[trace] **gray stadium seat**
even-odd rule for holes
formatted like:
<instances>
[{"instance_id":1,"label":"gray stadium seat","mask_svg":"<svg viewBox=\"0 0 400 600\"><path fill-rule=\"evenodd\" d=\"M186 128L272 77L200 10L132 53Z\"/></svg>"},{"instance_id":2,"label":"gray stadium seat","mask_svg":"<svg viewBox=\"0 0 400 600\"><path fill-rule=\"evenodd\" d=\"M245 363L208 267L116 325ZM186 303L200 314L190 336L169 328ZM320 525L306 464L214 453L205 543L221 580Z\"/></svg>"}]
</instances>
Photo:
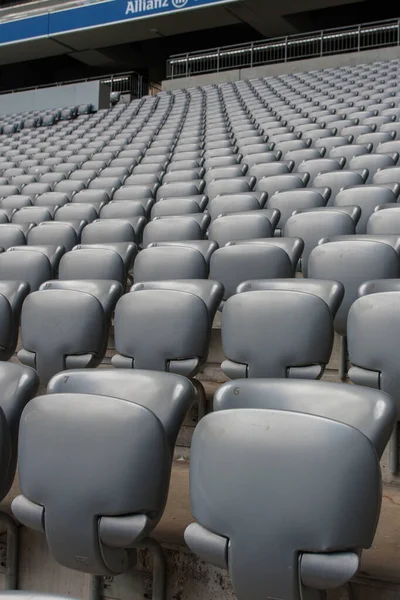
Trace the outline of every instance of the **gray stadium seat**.
<instances>
[{"instance_id":1,"label":"gray stadium seat","mask_svg":"<svg viewBox=\"0 0 400 600\"><path fill-rule=\"evenodd\" d=\"M274 289L241 293L228 299L224 307L222 318L222 345L226 359L220 367L231 379L260 377L320 379L331 356L334 336L332 315L325 301L317 295L285 289ZM285 335L284 331L288 331L296 327L296 336ZM213 257L218 255L218 250Z\"/></svg>"},{"instance_id":2,"label":"gray stadium seat","mask_svg":"<svg viewBox=\"0 0 400 600\"><path fill-rule=\"evenodd\" d=\"M26 408L20 433L19 475L23 494L13 501L12 510L17 519L27 526L44 531L53 558L65 566L99 575L115 575L130 569L136 562L136 547L142 537L151 533L163 514L168 492L172 454L177 432L193 399L193 386L183 378L172 374L137 372L122 374L107 371L103 374L87 372L87 378L78 372L71 371L70 385L82 389L81 393L63 393L59 378L54 380L54 388L57 393L37 398ZM68 495L72 502L65 505L65 491L62 486L55 486L48 476L49 472L59 472L67 453L71 468L69 477L63 479L69 490ZM95 504L85 503L80 482L83 478L88 481ZM106 445L102 433L111 428L115 434ZM143 472L151 473L151 486L143 485ZM105 477L113 493L99 493L104 486ZM43 503L37 503L36 489L47 498ZM86 556L87 560L78 563L75 556ZM31 410L40 418L35 421L30 418ZM117 505L115 503L115 485L119 489ZM113 397L104 395L104 389L109 390ZM54 435L58 442L53 449Z\"/></svg>"},{"instance_id":3,"label":"gray stadium seat","mask_svg":"<svg viewBox=\"0 0 400 600\"><path fill-rule=\"evenodd\" d=\"M84 220L88 223L92 222L98 218L98 213L96 209L89 203L68 203L62 207L57 210L54 216L54 221L80 221Z\"/></svg>"},{"instance_id":4,"label":"gray stadium seat","mask_svg":"<svg viewBox=\"0 0 400 600\"><path fill-rule=\"evenodd\" d=\"M294 278L292 279L262 279L246 281L239 285L237 289L238 294L243 292L273 290L283 290L296 291L315 295L321 298L328 306L333 317L336 315L344 296L344 287L340 282L323 280L314 280L302 278Z\"/></svg>"},{"instance_id":5,"label":"gray stadium seat","mask_svg":"<svg viewBox=\"0 0 400 600\"><path fill-rule=\"evenodd\" d=\"M54 209L56 207L47 206L49 207L39 206L26 206L17 211L12 217L12 223L21 224L33 224L38 225L38 224L46 221L50 221L53 219Z\"/></svg>"},{"instance_id":6,"label":"gray stadium seat","mask_svg":"<svg viewBox=\"0 0 400 600\"><path fill-rule=\"evenodd\" d=\"M0 200L0 209L6 208L18 210L24 207L32 206L32 202L31 197L19 194L21 195L12 195L7 197Z\"/></svg>"},{"instance_id":7,"label":"gray stadium seat","mask_svg":"<svg viewBox=\"0 0 400 600\"><path fill-rule=\"evenodd\" d=\"M354 170L367 169L369 173L366 183L370 184L376 172L380 169L391 167L396 165L398 158L398 154L394 155L384 154L378 154L368 154L352 157L348 163L348 169Z\"/></svg>"},{"instance_id":8,"label":"gray stadium seat","mask_svg":"<svg viewBox=\"0 0 400 600\"><path fill-rule=\"evenodd\" d=\"M360 290L361 297L355 301L350 309L348 319L348 342L349 358L352 366L349 371L349 377L353 383L382 390L391 396L397 405L397 420L398 416L399 389L398 382L398 367L396 359L396 351L399 329L398 310L400 306L400 298L398 280L388 280L388 286L382 286L379 281L365 284ZM398 426L396 425L391 440L389 456L389 468L393 474L397 473L399 468L398 437Z\"/></svg>"},{"instance_id":9,"label":"gray stadium seat","mask_svg":"<svg viewBox=\"0 0 400 600\"><path fill-rule=\"evenodd\" d=\"M399 204L390 203L376 207L375 211L369 218L366 229L366 234L397 234L400 230L400 213L398 210L400 206Z\"/></svg>"},{"instance_id":10,"label":"gray stadium seat","mask_svg":"<svg viewBox=\"0 0 400 600\"><path fill-rule=\"evenodd\" d=\"M71 368L82 368L96 366L101 363L107 349L108 332L111 321L111 315L123 291L121 284L114 281L95 281L50 281L41 286L40 291L30 294L23 306L21 319L22 348L18 353L18 357L21 362L37 370L42 384L46 385L52 376L61 371ZM46 336L40 335L45 322Z\"/></svg>"},{"instance_id":11,"label":"gray stadium seat","mask_svg":"<svg viewBox=\"0 0 400 600\"><path fill-rule=\"evenodd\" d=\"M55 207L59 207L63 206L69 202L68 196L59 192L47 192L36 197L34 201L35 206L49 207L51 206Z\"/></svg>"},{"instance_id":12,"label":"gray stadium seat","mask_svg":"<svg viewBox=\"0 0 400 600\"><path fill-rule=\"evenodd\" d=\"M357 298L359 286L366 281L374 279L397 278L400 274L399 255L389 242L375 240L366 236L358 240L356 235L352 241L350 236L346 239L322 243L311 252L308 263L308 277L312 279L327 279L341 282L344 286L345 292L344 298L335 318L335 330L342 338L341 352L340 375L343 379L346 369L346 348L345 341L348 313L351 306ZM385 236L381 236L380 240L384 240Z\"/></svg>"},{"instance_id":13,"label":"gray stadium seat","mask_svg":"<svg viewBox=\"0 0 400 600\"><path fill-rule=\"evenodd\" d=\"M145 228L143 234L143 247L147 247L151 243L166 241L200 240L204 237L201 227L192 214L183 216L159 217L148 223Z\"/></svg>"},{"instance_id":14,"label":"gray stadium seat","mask_svg":"<svg viewBox=\"0 0 400 600\"><path fill-rule=\"evenodd\" d=\"M307 174L297 174L292 173L288 174L265 177L259 180L257 184L257 191L266 192L269 198L275 193L286 190L304 188L308 181L308 177Z\"/></svg>"},{"instance_id":15,"label":"gray stadium seat","mask_svg":"<svg viewBox=\"0 0 400 600\"><path fill-rule=\"evenodd\" d=\"M126 276L125 265L120 254L114 250L105 248L79 248L79 246L71 252L66 253L61 260L59 268L59 280L75 280L86 279L110 280L119 282L125 286Z\"/></svg>"},{"instance_id":16,"label":"gray stadium seat","mask_svg":"<svg viewBox=\"0 0 400 600\"><path fill-rule=\"evenodd\" d=\"M287 220L283 230L283 235L287 237L297 237L302 238L305 244L302 257L302 270L304 277L307 277L308 269L308 261L311 251L317 246L321 239L329 236L342 235L350 235L355 234L356 226L355 222L349 215L330 209L315 211L311 209L293 215Z\"/></svg>"},{"instance_id":17,"label":"gray stadium seat","mask_svg":"<svg viewBox=\"0 0 400 600\"><path fill-rule=\"evenodd\" d=\"M208 276L208 266L206 258L201 251L195 248L186 246L173 246L155 245L140 252L135 262L134 269L134 283L153 281L171 280L182 279L206 279Z\"/></svg>"},{"instance_id":18,"label":"gray stadium seat","mask_svg":"<svg viewBox=\"0 0 400 600\"><path fill-rule=\"evenodd\" d=\"M241 283L250 279L264 279L287 278L293 277L293 266L288 254L282 247L278 247L273 244L263 243L246 243L226 246L215 251L211 257L210 262L210 279L220 281L224 287L224 301L228 300L231 296L235 294L237 288Z\"/></svg>"},{"instance_id":19,"label":"gray stadium seat","mask_svg":"<svg viewBox=\"0 0 400 600\"><path fill-rule=\"evenodd\" d=\"M62 245L68 253L79 241L80 237L72 224L65 222L47 221L49 222L43 222L29 231L27 237L28 246L33 245L37 245L41 246L46 245Z\"/></svg>"},{"instance_id":20,"label":"gray stadium seat","mask_svg":"<svg viewBox=\"0 0 400 600\"><path fill-rule=\"evenodd\" d=\"M217 242L220 247L224 246L229 242L239 240L253 238L265 238L272 237L274 229L271 221L266 214L251 214L255 211L250 211L249 213L239 214L234 214L226 216L220 216L211 223L208 233L208 239Z\"/></svg>"},{"instance_id":21,"label":"gray stadium seat","mask_svg":"<svg viewBox=\"0 0 400 600\"><path fill-rule=\"evenodd\" d=\"M276 193L271 197L267 201L266 207L270 209L277 209L280 213L280 218L274 235L281 234L287 221L296 210L301 209L309 209L326 206L327 201L317 190L309 189L297 189L295 190L288 190Z\"/></svg>"},{"instance_id":22,"label":"gray stadium seat","mask_svg":"<svg viewBox=\"0 0 400 600\"><path fill-rule=\"evenodd\" d=\"M0 280L4 281L25 282L29 284L31 292L37 290L43 282L53 278L53 269L49 258L42 252L32 249L25 252L15 251L8 251L0 254Z\"/></svg>"},{"instance_id":23,"label":"gray stadium seat","mask_svg":"<svg viewBox=\"0 0 400 600\"><path fill-rule=\"evenodd\" d=\"M334 202L335 207L355 205L361 207L361 217L357 224L356 231L357 235L366 233L367 224L370 217L373 213L377 206L396 202L396 197L392 190L384 186L373 185L358 186L340 191L335 197Z\"/></svg>"},{"instance_id":24,"label":"gray stadium seat","mask_svg":"<svg viewBox=\"0 0 400 600\"><path fill-rule=\"evenodd\" d=\"M235 382L235 392L248 389L249 403L244 409L240 404L243 398L240 392L236 402L242 410L221 410L207 416L198 426L192 442L190 471L192 512L196 522L186 529L185 538L190 549L205 560L229 571L236 597L240 600L255 600L265 595L271 598L293 598L321 594L317 590L338 587L346 583L359 569L361 549L372 546L381 504L381 478L376 445L385 446L394 417L390 399L378 392L366 390L365 395L320 382L268 382L255 381ZM386 410L381 422L374 421L373 436L367 437L371 429L367 415L373 415L381 401ZM294 474L304 492L300 499L292 495ZM283 385L278 404L269 409L268 399L275 401L275 387ZM347 411L337 413L337 406L348 406L353 400L354 410L347 419ZM337 442L340 437L342 452L351 457L350 463L337 454ZM227 480L240 490L234 497ZM328 399L326 404L319 401L325 390ZM347 508L350 502L356 509L351 515ZM322 438L326 452L319 452ZM226 391L233 388L223 387L218 398ZM285 403L290 406L290 410L280 410ZM299 568L292 569L294 556ZM308 524L299 529L298 523ZM321 525L321 511L325 517ZM296 412L298 397L300 409Z\"/></svg>"},{"instance_id":25,"label":"gray stadium seat","mask_svg":"<svg viewBox=\"0 0 400 600\"><path fill-rule=\"evenodd\" d=\"M82 233L81 240L82 244L114 243L127 242L135 242L136 238L134 229L130 223L121 219L97 219L86 226Z\"/></svg>"}]
</instances>

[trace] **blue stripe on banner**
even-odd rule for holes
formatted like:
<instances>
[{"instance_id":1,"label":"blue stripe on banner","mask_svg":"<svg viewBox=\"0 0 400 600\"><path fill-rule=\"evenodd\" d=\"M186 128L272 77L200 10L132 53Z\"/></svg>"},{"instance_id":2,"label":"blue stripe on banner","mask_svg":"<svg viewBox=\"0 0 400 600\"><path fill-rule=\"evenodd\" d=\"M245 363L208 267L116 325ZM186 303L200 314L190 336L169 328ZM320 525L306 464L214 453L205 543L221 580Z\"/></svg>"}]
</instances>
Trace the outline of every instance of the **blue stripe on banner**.
<instances>
[{"instance_id":1,"label":"blue stripe on banner","mask_svg":"<svg viewBox=\"0 0 400 600\"><path fill-rule=\"evenodd\" d=\"M32 38L47 37L49 30L49 15L47 14L38 16L0 24L0 44L4 44L31 39Z\"/></svg>"},{"instance_id":2,"label":"blue stripe on banner","mask_svg":"<svg viewBox=\"0 0 400 600\"><path fill-rule=\"evenodd\" d=\"M214 4L221 4L235 0L110 0L106 2L102 2L85 6L77 7L50 13L43 15L0 24L0 45L34 38L51 36L110 24L181 11Z\"/></svg>"}]
</instances>

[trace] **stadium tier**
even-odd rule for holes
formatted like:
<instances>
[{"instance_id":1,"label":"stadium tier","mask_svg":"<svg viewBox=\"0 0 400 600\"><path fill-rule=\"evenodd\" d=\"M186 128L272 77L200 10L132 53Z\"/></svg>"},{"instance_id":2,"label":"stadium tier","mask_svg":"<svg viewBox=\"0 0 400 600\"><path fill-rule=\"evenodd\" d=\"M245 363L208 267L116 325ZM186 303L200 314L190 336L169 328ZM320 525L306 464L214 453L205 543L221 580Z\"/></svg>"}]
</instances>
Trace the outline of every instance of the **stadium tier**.
<instances>
[{"instance_id":1,"label":"stadium tier","mask_svg":"<svg viewBox=\"0 0 400 600\"><path fill-rule=\"evenodd\" d=\"M24 530L42 533L51 557L62 566L91 575L91 598L99 598L102 581L130 571L137 561L137 550L146 545L154 550L153 599L165 598L163 553L155 538L168 510L184 522L186 545L205 563L227 572L238 600L323 600L327 590L344 587L360 570L368 571L360 555L373 545L382 502L382 467L386 483L399 484L399 374L397 348L400 335L400 61L394 60L159 93L96 112L88 105L8 115L0 122L0 364L1 498L9 502L18 462L19 482L13 486L11 511ZM7 552L6 598L15 596L16 553ZM218 587L203 598L232 598L231 588ZM9 547L15 548L15 525L4 515ZM175 477L184 477L185 492L174 496ZM190 457L190 506L187 486Z\"/></svg>"}]
</instances>

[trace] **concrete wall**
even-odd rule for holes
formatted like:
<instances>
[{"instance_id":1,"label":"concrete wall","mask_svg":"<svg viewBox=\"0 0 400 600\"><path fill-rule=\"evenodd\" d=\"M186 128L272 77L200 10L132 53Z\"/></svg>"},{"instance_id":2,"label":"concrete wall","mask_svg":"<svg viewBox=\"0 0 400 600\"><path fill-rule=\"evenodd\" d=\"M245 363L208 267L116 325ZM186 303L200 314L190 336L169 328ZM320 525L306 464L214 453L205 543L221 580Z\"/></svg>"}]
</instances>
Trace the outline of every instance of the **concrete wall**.
<instances>
[{"instance_id":1,"label":"concrete wall","mask_svg":"<svg viewBox=\"0 0 400 600\"><path fill-rule=\"evenodd\" d=\"M383 60L388 60L400 58L400 47L394 47L384 48L344 54L339 54L284 63L277 63L250 68L238 69L227 71L210 73L191 77L162 81L162 90L172 90L235 81L254 78L281 75L291 73L296 73L318 69L346 66L353 66Z\"/></svg>"},{"instance_id":2,"label":"concrete wall","mask_svg":"<svg viewBox=\"0 0 400 600\"><path fill-rule=\"evenodd\" d=\"M29 111L30 110L40 110L63 107L88 103L92 103L97 110L99 108L100 90L101 86L99 81L90 81L81 83L50 87L46 88L0 95L0 115Z\"/></svg>"}]
</instances>

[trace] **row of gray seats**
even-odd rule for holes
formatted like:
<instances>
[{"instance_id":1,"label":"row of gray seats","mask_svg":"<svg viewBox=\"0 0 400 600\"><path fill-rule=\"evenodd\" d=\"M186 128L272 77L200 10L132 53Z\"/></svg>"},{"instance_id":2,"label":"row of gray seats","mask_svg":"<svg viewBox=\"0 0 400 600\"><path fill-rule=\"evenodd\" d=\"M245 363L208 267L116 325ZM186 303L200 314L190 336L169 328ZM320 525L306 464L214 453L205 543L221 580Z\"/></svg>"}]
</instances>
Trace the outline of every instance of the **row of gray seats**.
<instances>
[{"instance_id":1,"label":"row of gray seats","mask_svg":"<svg viewBox=\"0 0 400 600\"><path fill-rule=\"evenodd\" d=\"M195 521L185 532L186 543L200 558L229 571L235 594L240 599L257 598L267 590L268 595L293 599L316 590L332 589L343 585L358 572L362 549L372 546L382 498L379 461L396 419L396 407L391 397L377 390L319 382L254 379L221 385L214 398L214 412L201 421L194 434L190 469L192 510ZM178 375L145 371L67 371L50 380L47 395L32 399L38 384L33 370L16 365L1 364L0 378L7 397L2 396L0 428L3 444L2 459L13 454L14 468L4 459L0 473L3 495L7 494L15 469L17 435L21 494L12 501L13 515L26 527L44 533L53 558L66 567L99 576L115 576L129 570L136 563L136 549L147 540L163 515L170 481L172 453L180 427L195 395L191 382ZM291 495L294 473L302 495ZM11 427L8 418L7 399L14 419ZM8 591L3 597L16 597Z\"/></svg>"}]
</instances>

